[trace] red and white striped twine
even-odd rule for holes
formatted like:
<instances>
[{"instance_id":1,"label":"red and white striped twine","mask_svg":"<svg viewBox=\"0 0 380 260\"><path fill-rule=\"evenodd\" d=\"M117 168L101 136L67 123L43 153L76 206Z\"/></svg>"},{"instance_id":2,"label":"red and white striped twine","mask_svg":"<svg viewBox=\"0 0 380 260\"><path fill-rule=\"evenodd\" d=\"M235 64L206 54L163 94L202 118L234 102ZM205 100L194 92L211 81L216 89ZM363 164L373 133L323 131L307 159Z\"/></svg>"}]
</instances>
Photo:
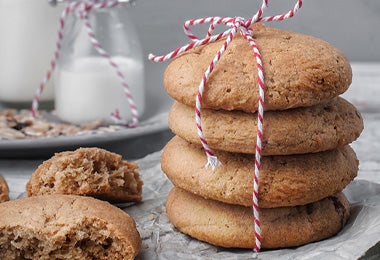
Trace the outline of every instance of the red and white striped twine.
<instances>
[{"instance_id":1,"label":"red and white striped twine","mask_svg":"<svg viewBox=\"0 0 380 260\"><path fill-rule=\"evenodd\" d=\"M117 64L112 59L109 53L103 49L96 37L88 18L88 14L91 10L96 9L112 8L122 3L117 0L83 0L81 1L73 1L75 2L68 1L60 17L59 22L58 38L56 43L56 47L53 58L50 63L50 67L35 93L32 104L31 113L33 118L37 116L40 97L47 83L50 79L55 68L60 56L60 51L62 47L62 41L64 37L63 32L68 14L71 12L77 15L82 20L91 43L98 53L109 61L110 66L114 68L116 74L120 81L129 104L133 121L128 123L121 119L119 112L117 110L111 114L111 118L113 118L115 122L124 124L129 127L135 127L138 123L138 111L133 96L122 72Z\"/></svg>"},{"instance_id":2,"label":"red and white striped twine","mask_svg":"<svg viewBox=\"0 0 380 260\"><path fill-rule=\"evenodd\" d=\"M294 15L302 5L302 0L298 0L293 8L286 13L279 15L262 17L264 10L268 5L268 0L263 0L261 6L255 15L251 18L247 20L240 17L212 17L189 20L185 22L183 26L186 36L192 40L191 42L174 50L166 55L161 56L149 55L149 59L155 62L162 62L176 57L182 53L195 47L214 42L226 36L226 38L222 46L213 59L204 74L198 88L198 93L196 97L195 114L195 118L198 134L208 159L206 166L210 166L214 170L220 163L213 151L208 145L203 133L201 117L201 104L205 86L210 75L225 51L235 36L239 31L243 38L247 40L252 49L257 65L259 93L257 128L257 135L255 159L255 164L253 184L253 209L255 232L255 242L254 251L259 252L261 248L261 235L258 200L258 192L262 143L263 136L264 102L265 83L264 78L264 70L260 53L259 48L253 38L253 31L251 27L254 23L261 22L281 21L293 17ZM206 24L210 24L205 38L201 39L192 33L190 27L194 25ZM230 28L223 32L214 35L213 32L217 24L222 24Z\"/></svg>"}]
</instances>

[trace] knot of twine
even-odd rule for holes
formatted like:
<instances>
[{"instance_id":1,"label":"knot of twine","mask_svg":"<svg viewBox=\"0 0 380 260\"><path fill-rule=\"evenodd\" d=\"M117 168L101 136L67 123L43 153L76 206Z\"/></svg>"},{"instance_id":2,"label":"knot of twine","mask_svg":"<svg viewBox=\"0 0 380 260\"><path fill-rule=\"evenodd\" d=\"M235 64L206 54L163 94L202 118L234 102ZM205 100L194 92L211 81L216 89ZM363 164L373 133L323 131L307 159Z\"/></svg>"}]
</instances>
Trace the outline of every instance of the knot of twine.
<instances>
[{"instance_id":1,"label":"knot of twine","mask_svg":"<svg viewBox=\"0 0 380 260\"><path fill-rule=\"evenodd\" d=\"M111 118L118 124L124 124L128 127L137 127L139 114L132 94L129 86L126 81L125 77L117 63L114 62L111 56L100 44L96 37L88 16L91 11L95 9L102 9L115 7L120 4L124 4L129 2L121 2L118 0L83 0L81 1L67 1L66 5L59 19L59 23L58 38L56 44L56 48L48 70L45 76L41 82L34 95L31 110L31 114L34 119L37 116L40 98L41 95L44 90L47 83L50 79L58 61L60 56L60 51L62 47L62 43L64 36L63 31L66 23L66 19L69 13L73 13L82 20L90 41L92 45L95 49L102 57L106 58L118 77L129 104L131 110L132 120L131 122L125 122L120 116L118 109L110 114Z\"/></svg>"},{"instance_id":2,"label":"knot of twine","mask_svg":"<svg viewBox=\"0 0 380 260\"><path fill-rule=\"evenodd\" d=\"M201 106L204 90L208 79L210 75L225 51L235 36L239 31L243 38L247 40L253 52L257 65L259 95L257 123L257 138L255 152L255 164L253 186L253 206L252 204L254 218L255 240L255 244L254 248L255 252L259 252L261 248L261 235L258 200L258 183L260 172L260 167L262 143L263 136L264 102L265 83L264 78L264 70L260 53L258 46L253 38L253 33L252 25L259 22L281 21L293 17L294 15L302 5L302 0L298 0L292 9L286 13L279 15L269 16L263 17L264 8L267 8L269 0L263 0L261 6L254 16L247 20L240 17L212 17L189 20L182 25L186 36L192 40L191 42L174 50L166 55L158 56L150 54L149 59L155 62L162 62L176 57L186 51L202 45L217 41L226 36L226 38L221 47L211 62L204 74L198 87L198 92L196 97L195 112L195 118L197 130L201 143L207 156L207 160L206 167L211 166L212 170L221 164L215 155L212 149L208 146L207 141L203 134L201 116ZM196 25L202 24L210 24L205 38L200 39L192 33L190 27ZM218 34L213 34L215 27L220 24L230 28Z\"/></svg>"}]
</instances>

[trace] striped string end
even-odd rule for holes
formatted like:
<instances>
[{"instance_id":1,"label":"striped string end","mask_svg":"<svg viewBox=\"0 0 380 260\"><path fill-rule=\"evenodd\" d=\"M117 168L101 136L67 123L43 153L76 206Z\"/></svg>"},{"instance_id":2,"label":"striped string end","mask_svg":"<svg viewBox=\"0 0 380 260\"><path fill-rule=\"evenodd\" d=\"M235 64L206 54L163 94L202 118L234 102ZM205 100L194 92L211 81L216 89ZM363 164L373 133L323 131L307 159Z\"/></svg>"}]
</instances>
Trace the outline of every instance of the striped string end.
<instances>
[{"instance_id":1,"label":"striped string end","mask_svg":"<svg viewBox=\"0 0 380 260\"><path fill-rule=\"evenodd\" d=\"M220 40L225 38L221 47L210 63L201 80L198 87L198 92L196 96L195 109L195 118L198 135L207 157L207 162L206 167L211 166L212 170L221 164L208 144L203 132L201 116L201 107L203 94L209 77L212 72L238 31L244 39L246 39L252 49L253 55L256 61L258 78L257 80L259 95L257 118L257 129L255 161L253 184L252 204L254 219L254 232L255 242L254 251L259 252L261 248L260 210L258 201L259 195L259 180L261 163L262 145L263 136L264 132L263 128L264 112L264 100L265 90L264 69L259 48L254 39L252 25L258 22L264 22L281 21L293 17L298 10L302 5L302 1L298 0L292 9L286 13L279 15L269 16L263 17L264 10L268 5L268 0L263 0L261 6L253 17L247 20L240 17L211 17L189 20L184 23L183 27L185 35L191 40L188 44L177 48L166 55L158 56L150 54L149 59L155 62L162 62L172 59L185 52L196 47ZM205 38L200 39L191 31L191 27L197 25L210 24L207 32ZM225 31L214 35L213 33L215 26L220 24L230 27Z\"/></svg>"}]
</instances>

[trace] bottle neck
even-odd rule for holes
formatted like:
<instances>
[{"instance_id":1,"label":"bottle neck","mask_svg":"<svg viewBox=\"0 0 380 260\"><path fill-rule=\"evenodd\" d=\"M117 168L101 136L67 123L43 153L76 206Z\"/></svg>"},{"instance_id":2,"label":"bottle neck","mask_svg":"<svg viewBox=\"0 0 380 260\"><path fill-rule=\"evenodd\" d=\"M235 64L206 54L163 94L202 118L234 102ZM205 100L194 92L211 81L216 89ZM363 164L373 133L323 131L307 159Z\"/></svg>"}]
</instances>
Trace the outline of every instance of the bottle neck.
<instances>
[{"instance_id":1,"label":"bottle neck","mask_svg":"<svg viewBox=\"0 0 380 260\"><path fill-rule=\"evenodd\" d=\"M68 1L69 0L48 0L48 3L52 5L52 6L56 6L58 4L64 3ZM137 0L117 0L117 2L122 3L130 3L130 4L135 2ZM86 1L99 2L102 0L71 0L71 2Z\"/></svg>"}]
</instances>

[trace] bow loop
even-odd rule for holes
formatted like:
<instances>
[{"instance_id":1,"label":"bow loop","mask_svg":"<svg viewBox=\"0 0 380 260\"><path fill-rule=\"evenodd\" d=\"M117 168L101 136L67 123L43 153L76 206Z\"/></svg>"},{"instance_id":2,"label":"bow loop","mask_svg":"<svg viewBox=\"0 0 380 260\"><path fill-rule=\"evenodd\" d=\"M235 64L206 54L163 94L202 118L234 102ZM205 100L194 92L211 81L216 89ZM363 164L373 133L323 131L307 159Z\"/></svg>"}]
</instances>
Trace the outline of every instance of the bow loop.
<instances>
[{"instance_id":1,"label":"bow loop","mask_svg":"<svg viewBox=\"0 0 380 260\"><path fill-rule=\"evenodd\" d=\"M232 25L236 27L237 28L245 27L246 26L245 21L245 19L241 17L236 17L232 19L230 23Z\"/></svg>"},{"instance_id":2,"label":"bow loop","mask_svg":"<svg viewBox=\"0 0 380 260\"><path fill-rule=\"evenodd\" d=\"M200 43L200 45L206 44L209 42L213 42L218 40L226 36L230 33L234 27L236 31L240 31L249 32L252 36L253 32L251 26L252 24L250 20L246 20L242 17L219 17L212 17L190 20L186 21L183 25L184 32L188 38L189 38L193 41ZM191 27L196 25L200 25L203 24L210 24L207 32L206 37L201 40L192 32ZM217 34L213 34L215 29L217 25L223 25L230 28L222 32ZM206 43L205 40L209 40Z\"/></svg>"}]
</instances>

